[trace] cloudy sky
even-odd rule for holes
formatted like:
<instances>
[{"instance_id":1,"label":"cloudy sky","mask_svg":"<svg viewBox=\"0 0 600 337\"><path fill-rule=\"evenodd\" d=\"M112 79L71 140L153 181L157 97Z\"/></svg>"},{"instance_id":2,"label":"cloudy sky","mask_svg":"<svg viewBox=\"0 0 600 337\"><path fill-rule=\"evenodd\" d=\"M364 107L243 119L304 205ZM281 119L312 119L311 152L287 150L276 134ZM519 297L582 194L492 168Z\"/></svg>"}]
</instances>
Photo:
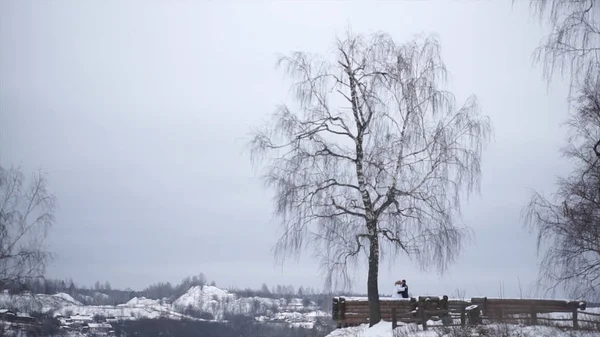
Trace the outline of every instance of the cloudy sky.
<instances>
[{"instance_id":1,"label":"cloudy sky","mask_svg":"<svg viewBox=\"0 0 600 337\"><path fill-rule=\"evenodd\" d=\"M532 65L531 56L547 29L531 18L525 1L512 6L510 1L245 1L1 1L0 11L0 165L21 164L29 171L42 167L48 174L49 186L59 199L56 224L47 241L59 258L49 266L48 275L90 285L97 280L109 280L113 286L139 288L158 281L174 281L201 272L224 287L259 287L262 283L322 286L316 263L307 258L277 267L270 250L280 232L271 217L270 192L263 189L243 149L245 134L278 104L289 100L289 83L275 67L276 55L297 50L328 54L336 36L341 36L349 25L360 34L386 30L402 43L418 33L437 33L442 41L443 57L452 76L451 88L460 102L473 92L479 97L484 113L494 121L495 138L485 153L481 194L464 205L464 222L474 230L475 240L443 278L433 272L423 272L404 258L383 267L380 283L382 292L389 292L395 279L406 278L414 293L455 293L458 288L473 296L519 295L519 288L528 293L538 271L534 237L523 230L520 212L532 189L551 193L556 176L569 170L558 152L565 131L559 124L567 118L566 85L556 82L548 87L541 77L541 69ZM365 278L357 278L354 290L366 293Z\"/></svg>"}]
</instances>

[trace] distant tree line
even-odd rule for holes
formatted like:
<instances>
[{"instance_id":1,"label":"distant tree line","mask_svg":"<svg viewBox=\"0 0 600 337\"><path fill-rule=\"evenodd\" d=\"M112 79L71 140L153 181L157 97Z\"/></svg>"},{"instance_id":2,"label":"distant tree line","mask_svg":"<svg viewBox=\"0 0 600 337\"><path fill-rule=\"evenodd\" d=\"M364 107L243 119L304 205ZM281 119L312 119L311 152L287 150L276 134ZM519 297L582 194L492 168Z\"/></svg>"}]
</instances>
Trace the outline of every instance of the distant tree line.
<instances>
[{"instance_id":1,"label":"distant tree line","mask_svg":"<svg viewBox=\"0 0 600 337\"><path fill-rule=\"evenodd\" d=\"M5 283L2 290L8 290L12 294L16 294L24 292L30 292L38 294L55 294L61 292L67 293L71 290L75 291L76 289L75 285L72 280L48 279L41 278L37 279L32 279L25 282L13 282Z\"/></svg>"},{"instance_id":2,"label":"distant tree line","mask_svg":"<svg viewBox=\"0 0 600 337\"><path fill-rule=\"evenodd\" d=\"M140 291L136 291L129 288L123 289L114 289L108 281L103 282L97 281L92 286L78 285L71 279L63 280L59 279L43 278L33 279L23 282L5 283L3 290L7 290L12 294L16 294L24 292L29 292L37 294L46 294L50 295L58 293L65 293L70 295L75 299L87 305L114 305L127 302L135 297L144 297L154 299L162 299L173 300L187 292L191 287L198 286L203 286L208 283L203 273L196 276L187 277L177 284L173 285L169 282L161 282L151 285ZM213 280L210 284L216 287L216 283Z\"/></svg>"},{"instance_id":3,"label":"distant tree line","mask_svg":"<svg viewBox=\"0 0 600 337\"><path fill-rule=\"evenodd\" d=\"M331 301L332 293L324 293L311 287L303 287L301 286L296 289L293 285L279 285L273 286L269 289L267 284L263 283L260 290L250 289L251 288L241 289L229 289L230 292L235 294L240 297L257 297L277 299L283 298L289 301L291 298L301 298L305 307L309 306L311 302L315 303L317 307L325 311L329 311L331 308Z\"/></svg>"},{"instance_id":4,"label":"distant tree line","mask_svg":"<svg viewBox=\"0 0 600 337\"><path fill-rule=\"evenodd\" d=\"M185 278L178 284L174 285L169 282L159 282L151 285L137 293L137 297L141 296L154 299L161 299L165 298L173 300L184 294L191 288L197 286L203 287L206 285L216 286L216 284L213 280L209 285L206 276L202 273L195 276L189 276Z\"/></svg>"},{"instance_id":5,"label":"distant tree line","mask_svg":"<svg viewBox=\"0 0 600 337\"><path fill-rule=\"evenodd\" d=\"M313 288L305 288L301 286L296 290L293 285L278 285L274 286L269 289L268 285L264 282L259 290L251 289L252 288L238 289L232 288L227 290L239 296L244 297L258 297L278 299L281 298L289 299L294 298L303 298L307 295L313 295L321 293Z\"/></svg>"}]
</instances>

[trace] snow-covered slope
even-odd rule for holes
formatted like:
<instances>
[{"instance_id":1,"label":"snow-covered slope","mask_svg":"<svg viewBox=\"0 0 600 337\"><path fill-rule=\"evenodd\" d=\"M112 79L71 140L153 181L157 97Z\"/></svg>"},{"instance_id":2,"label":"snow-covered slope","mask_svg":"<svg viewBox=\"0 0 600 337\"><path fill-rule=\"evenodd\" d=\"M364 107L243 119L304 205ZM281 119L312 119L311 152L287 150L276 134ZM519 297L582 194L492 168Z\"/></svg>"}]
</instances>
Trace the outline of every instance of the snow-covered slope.
<instances>
[{"instance_id":1,"label":"snow-covered slope","mask_svg":"<svg viewBox=\"0 0 600 337\"><path fill-rule=\"evenodd\" d=\"M164 317L174 319L181 319L186 315L176 312L167 304L161 304L158 300L147 299L143 297L139 298L136 297L124 304L120 304L116 306L97 306L71 305L63 306L55 311L63 316L80 315L90 316L99 315L107 317L115 317L122 320L145 318L155 318Z\"/></svg>"},{"instance_id":2,"label":"snow-covered slope","mask_svg":"<svg viewBox=\"0 0 600 337\"><path fill-rule=\"evenodd\" d=\"M174 301L172 305L176 310L181 311L188 309L211 313L218 320L222 320L225 314L260 315L273 315L279 312L288 311L302 313L318 310L315 304L311 302L306 308L303 304L303 300L299 298L293 298L288 301L284 298L276 299L256 297L238 297L234 294L213 286L197 286L191 288L189 291Z\"/></svg>"},{"instance_id":3,"label":"snow-covered slope","mask_svg":"<svg viewBox=\"0 0 600 337\"><path fill-rule=\"evenodd\" d=\"M182 311L190 309L210 313L218 320L222 319L225 311L225 307L229 307L232 302L236 300L235 295L214 286L196 286L191 288L184 294L175 300L172 304L173 308Z\"/></svg>"},{"instance_id":4,"label":"snow-covered slope","mask_svg":"<svg viewBox=\"0 0 600 337\"><path fill-rule=\"evenodd\" d=\"M78 306L82 304L74 299L69 295L64 293L59 293L54 295L36 294L27 293L16 295L11 295L6 292L0 293L0 307L16 310L22 312L46 312L58 309L59 308L67 306Z\"/></svg>"}]
</instances>

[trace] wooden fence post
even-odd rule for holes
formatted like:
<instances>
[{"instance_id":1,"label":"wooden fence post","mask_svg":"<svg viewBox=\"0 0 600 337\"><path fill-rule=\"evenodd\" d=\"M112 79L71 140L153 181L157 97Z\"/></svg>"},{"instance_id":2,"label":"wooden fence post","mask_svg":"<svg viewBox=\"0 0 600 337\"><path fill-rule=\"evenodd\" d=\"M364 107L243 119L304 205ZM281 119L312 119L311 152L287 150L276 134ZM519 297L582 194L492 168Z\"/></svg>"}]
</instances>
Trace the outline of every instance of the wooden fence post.
<instances>
[{"instance_id":1,"label":"wooden fence post","mask_svg":"<svg viewBox=\"0 0 600 337\"><path fill-rule=\"evenodd\" d=\"M337 321L338 319L338 298L334 297L333 296L332 303L332 320Z\"/></svg>"},{"instance_id":2,"label":"wooden fence post","mask_svg":"<svg viewBox=\"0 0 600 337\"><path fill-rule=\"evenodd\" d=\"M346 306L346 302L344 298L340 298L339 301L339 316L338 316L341 321L341 324L343 328L344 326L345 320Z\"/></svg>"},{"instance_id":3,"label":"wooden fence post","mask_svg":"<svg viewBox=\"0 0 600 337\"><path fill-rule=\"evenodd\" d=\"M482 307L483 313L481 313L485 316L489 315L488 314L487 309L487 297L484 297L483 302L483 309Z\"/></svg>"},{"instance_id":4,"label":"wooden fence post","mask_svg":"<svg viewBox=\"0 0 600 337\"><path fill-rule=\"evenodd\" d=\"M537 311L535 305L533 305L531 306L530 317L530 325L537 325Z\"/></svg>"},{"instance_id":5,"label":"wooden fence post","mask_svg":"<svg viewBox=\"0 0 600 337\"><path fill-rule=\"evenodd\" d=\"M573 328L575 329L579 329L578 318L578 308L574 308L573 311L573 318L572 316L573 322Z\"/></svg>"},{"instance_id":6,"label":"wooden fence post","mask_svg":"<svg viewBox=\"0 0 600 337\"><path fill-rule=\"evenodd\" d=\"M396 308L392 308L392 329L394 329L398 326L397 325Z\"/></svg>"},{"instance_id":7,"label":"wooden fence post","mask_svg":"<svg viewBox=\"0 0 600 337\"><path fill-rule=\"evenodd\" d=\"M422 324L423 330L427 330L427 324L425 308L424 301L422 301L419 306L420 317Z\"/></svg>"},{"instance_id":8,"label":"wooden fence post","mask_svg":"<svg viewBox=\"0 0 600 337\"><path fill-rule=\"evenodd\" d=\"M461 327L465 327L466 325L466 304L464 303L462 304L461 305L460 317L461 323Z\"/></svg>"}]
</instances>

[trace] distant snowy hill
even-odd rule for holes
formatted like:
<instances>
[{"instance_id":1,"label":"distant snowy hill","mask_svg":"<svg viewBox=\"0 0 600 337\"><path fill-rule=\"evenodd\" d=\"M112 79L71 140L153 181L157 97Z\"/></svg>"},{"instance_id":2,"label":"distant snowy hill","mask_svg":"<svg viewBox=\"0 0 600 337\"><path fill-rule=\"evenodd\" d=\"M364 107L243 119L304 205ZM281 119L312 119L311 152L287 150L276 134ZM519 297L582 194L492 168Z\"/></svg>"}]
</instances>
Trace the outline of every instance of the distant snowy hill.
<instances>
[{"instance_id":1,"label":"distant snowy hill","mask_svg":"<svg viewBox=\"0 0 600 337\"><path fill-rule=\"evenodd\" d=\"M141 297L136 297L125 303L113 306L109 305L85 305L67 294L61 293L53 295L33 294L10 295L6 292L0 295L0 307L27 313L38 312L46 313L51 312L65 317L74 316L97 316L112 317L119 320L133 320L143 318L157 318L162 317L174 319L188 318L193 319L190 314L205 314L216 321L223 321L228 314L237 315L245 315L255 317L258 322L269 322L288 323L295 326L304 326L309 327L320 318L328 317L328 314L320 310L315 303L298 298L288 300L284 298L276 299L257 297L240 297L235 294L214 286L195 286L171 303L166 299L158 300Z\"/></svg>"},{"instance_id":2,"label":"distant snowy hill","mask_svg":"<svg viewBox=\"0 0 600 337\"><path fill-rule=\"evenodd\" d=\"M307 313L318 309L315 303L311 302L305 307L301 298L293 298L289 301L284 298L276 299L256 297L238 297L234 294L213 286L197 286L191 288L189 291L174 301L172 305L177 311L182 311L188 308L210 313L218 320L222 320L225 314L260 315L272 316L279 312L286 311L290 312Z\"/></svg>"},{"instance_id":3,"label":"distant snowy hill","mask_svg":"<svg viewBox=\"0 0 600 337\"><path fill-rule=\"evenodd\" d=\"M36 294L26 293L18 295L11 295L6 292L0 293L0 307L17 310L21 312L45 312L52 311L67 306L81 306L82 304L69 295L64 293L59 293L54 295Z\"/></svg>"}]
</instances>

